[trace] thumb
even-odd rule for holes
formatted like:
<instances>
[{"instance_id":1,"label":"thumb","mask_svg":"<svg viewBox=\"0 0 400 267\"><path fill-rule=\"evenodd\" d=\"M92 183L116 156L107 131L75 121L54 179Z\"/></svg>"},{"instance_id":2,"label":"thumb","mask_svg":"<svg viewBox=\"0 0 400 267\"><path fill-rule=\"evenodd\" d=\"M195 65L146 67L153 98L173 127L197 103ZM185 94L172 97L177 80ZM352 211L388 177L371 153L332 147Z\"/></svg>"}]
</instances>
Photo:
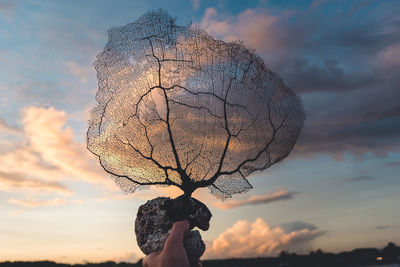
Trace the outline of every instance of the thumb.
<instances>
[{"instance_id":1,"label":"thumb","mask_svg":"<svg viewBox=\"0 0 400 267\"><path fill-rule=\"evenodd\" d=\"M186 231L188 231L190 227L190 223L186 220L182 220L184 221L179 221L174 223L172 227L171 231L165 243L164 248L165 249L167 249L173 247L183 247L183 237Z\"/></svg>"}]
</instances>

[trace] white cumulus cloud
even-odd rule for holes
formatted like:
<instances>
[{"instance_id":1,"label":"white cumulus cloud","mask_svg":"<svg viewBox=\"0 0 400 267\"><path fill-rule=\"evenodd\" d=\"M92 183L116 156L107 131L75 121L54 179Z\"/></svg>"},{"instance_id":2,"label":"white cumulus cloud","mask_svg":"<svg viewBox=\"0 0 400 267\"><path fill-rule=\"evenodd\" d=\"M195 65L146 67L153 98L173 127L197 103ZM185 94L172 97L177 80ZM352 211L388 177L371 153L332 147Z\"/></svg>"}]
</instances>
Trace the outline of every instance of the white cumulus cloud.
<instances>
[{"instance_id":1,"label":"white cumulus cloud","mask_svg":"<svg viewBox=\"0 0 400 267\"><path fill-rule=\"evenodd\" d=\"M304 228L286 232L280 227L270 227L263 219L259 218L252 222L245 220L237 221L232 227L228 228L214 240L209 244L206 251L205 258L246 258L266 256L276 256L283 250L294 252L304 252L311 249L311 244L314 239L323 233L315 229Z\"/></svg>"}]
</instances>

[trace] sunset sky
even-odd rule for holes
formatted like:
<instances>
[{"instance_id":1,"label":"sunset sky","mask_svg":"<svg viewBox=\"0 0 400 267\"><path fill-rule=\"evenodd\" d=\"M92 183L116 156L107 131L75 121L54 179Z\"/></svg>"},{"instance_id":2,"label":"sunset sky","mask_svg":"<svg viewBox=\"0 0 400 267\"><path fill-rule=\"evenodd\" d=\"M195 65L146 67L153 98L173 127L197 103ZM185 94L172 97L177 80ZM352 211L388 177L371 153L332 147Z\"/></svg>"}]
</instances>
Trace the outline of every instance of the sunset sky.
<instances>
[{"instance_id":1,"label":"sunset sky","mask_svg":"<svg viewBox=\"0 0 400 267\"><path fill-rule=\"evenodd\" d=\"M97 82L93 62L108 41L107 30L113 26L121 26L134 21L150 9L164 8L182 25L195 24L216 38L228 41L241 40L263 58L270 69L279 74L302 99L307 115L305 125L296 146L287 159L248 179L254 188L247 193L235 195L230 199L222 201L212 196L206 188L193 194L208 206L213 214L210 230L201 233L208 246L204 258L251 257L277 255L282 250L306 254L314 249L335 252L361 247L384 247L390 240L400 245L400 16L400 1L329 1L325 0L295 1L264 0L254 1L202 0L180 1L100 1L0 0L0 260L51 260L70 263L90 261L95 262L110 260L135 262L143 256L136 243L133 226L138 206L157 196L178 196L180 190L153 188L125 196L100 166L96 158L86 148L86 132L90 109L94 107Z\"/></svg>"}]
</instances>

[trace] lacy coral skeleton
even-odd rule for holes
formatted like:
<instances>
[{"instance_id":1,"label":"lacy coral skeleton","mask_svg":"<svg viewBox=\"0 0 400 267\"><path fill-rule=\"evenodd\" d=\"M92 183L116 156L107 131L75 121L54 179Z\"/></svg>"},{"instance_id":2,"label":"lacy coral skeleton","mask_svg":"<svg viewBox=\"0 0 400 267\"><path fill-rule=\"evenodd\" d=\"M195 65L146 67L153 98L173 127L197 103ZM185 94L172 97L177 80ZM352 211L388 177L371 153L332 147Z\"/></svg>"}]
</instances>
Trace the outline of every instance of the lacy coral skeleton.
<instances>
[{"instance_id":1,"label":"lacy coral skeleton","mask_svg":"<svg viewBox=\"0 0 400 267\"><path fill-rule=\"evenodd\" d=\"M162 9L146 13L136 21L125 26L109 29L109 41L94 63L97 74L99 88L96 97L98 104L92 111L87 134L87 148L99 158L101 166L109 173L124 192L130 193L141 187L153 185L178 187L189 197L196 188L208 187L215 196L223 199L252 188L246 177L254 172L263 170L285 158L293 148L303 126L305 114L301 101L290 88L286 86L278 75L269 70L259 56L239 42L226 42L215 39L202 30L194 26L177 26L173 18Z\"/></svg>"}]
</instances>

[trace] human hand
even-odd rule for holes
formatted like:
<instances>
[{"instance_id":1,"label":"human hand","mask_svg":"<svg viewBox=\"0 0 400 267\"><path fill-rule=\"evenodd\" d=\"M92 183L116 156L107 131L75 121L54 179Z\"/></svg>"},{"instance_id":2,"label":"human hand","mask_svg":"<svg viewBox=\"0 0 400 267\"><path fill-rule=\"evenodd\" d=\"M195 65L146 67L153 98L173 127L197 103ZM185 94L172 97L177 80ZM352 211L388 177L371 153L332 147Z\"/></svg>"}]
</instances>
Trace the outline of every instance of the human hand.
<instances>
[{"instance_id":1,"label":"human hand","mask_svg":"<svg viewBox=\"0 0 400 267\"><path fill-rule=\"evenodd\" d=\"M189 260L185 249L183 245L183 237L185 232L189 230L190 226L189 222L186 220L174 222L171 231L167 239L161 252L153 252L144 258L142 263L144 267L190 267ZM202 266L201 262L199 261L197 266L200 267Z\"/></svg>"}]
</instances>

